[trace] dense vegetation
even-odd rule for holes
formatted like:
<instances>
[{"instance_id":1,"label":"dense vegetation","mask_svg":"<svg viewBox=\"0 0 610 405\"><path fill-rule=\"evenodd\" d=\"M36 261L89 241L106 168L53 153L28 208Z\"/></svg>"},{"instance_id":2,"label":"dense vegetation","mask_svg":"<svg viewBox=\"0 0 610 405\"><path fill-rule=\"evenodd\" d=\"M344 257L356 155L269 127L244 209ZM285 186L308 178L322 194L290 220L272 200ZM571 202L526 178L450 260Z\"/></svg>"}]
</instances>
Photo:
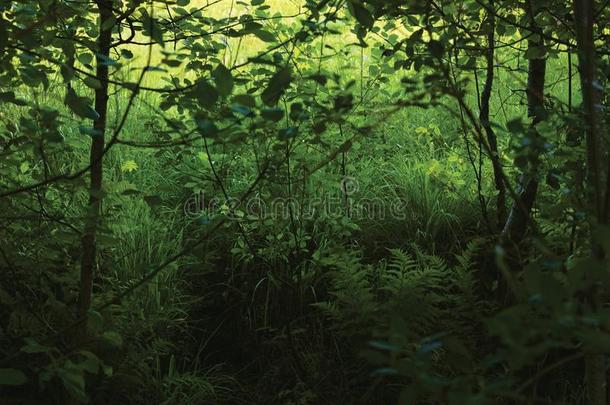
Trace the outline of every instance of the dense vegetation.
<instances>
[{"instance_id":1,"label":"dense vegetation","mask_svg":"<svg viewBox=\"0 0 610 405\"><path fill-rule=\"evenodd\" d=\"M610 352L610 173L607 82L610 75L610 5L600 0L0 0L0 404L607 404L607 356Z\"/></svg>"}]
</instances>

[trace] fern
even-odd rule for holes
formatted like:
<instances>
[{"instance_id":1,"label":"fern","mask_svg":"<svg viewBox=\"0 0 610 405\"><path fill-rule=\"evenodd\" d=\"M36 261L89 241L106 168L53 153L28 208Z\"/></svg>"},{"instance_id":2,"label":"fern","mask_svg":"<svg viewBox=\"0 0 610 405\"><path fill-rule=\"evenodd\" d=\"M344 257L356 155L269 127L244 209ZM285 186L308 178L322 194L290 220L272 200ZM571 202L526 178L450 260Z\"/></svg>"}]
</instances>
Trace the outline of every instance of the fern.
<instances>
[{"instance_id":1,"label":"fern","mask_svg":"<svg viewBox=\"0 0 610 405\"><path fill-rule=\"evenodd\" d=\"M390 256L375 266L363 265L354 255L346 254L334 257L334 270L329 273L331 300L316 305L321 309L339 325L339 329L348 337L366 335L370 337L377 336L401 335L400 340L414 343L436 333L448 331L467 331L474 323L473 319L484 309L476 294L476 279L473 275L474 257L480 246L480 242L471 242L460 256L456 256L456 266L449 266L445 260L437 256L427 254L414 245L412 254L400 249L390 249ZM399 331L393 330L395 324L405 325Z\"/></svg>"},{"instance_id":2,"label":"fern","mask_svg":"<svg viewBox=\"0 0 610 405\"><path fill-rule=\"evenodd\" d=\"M372 320L378 310L378 304L375 298L372 274L372 267L361 264L359 258L350 252L334 253L321 261L332 266L334 270L328 273L330 279L330 293L334 300L316 304L326 315L339 322L342 328L347 329L353 328L357 329Z\"/></svg>"}]
</instances>

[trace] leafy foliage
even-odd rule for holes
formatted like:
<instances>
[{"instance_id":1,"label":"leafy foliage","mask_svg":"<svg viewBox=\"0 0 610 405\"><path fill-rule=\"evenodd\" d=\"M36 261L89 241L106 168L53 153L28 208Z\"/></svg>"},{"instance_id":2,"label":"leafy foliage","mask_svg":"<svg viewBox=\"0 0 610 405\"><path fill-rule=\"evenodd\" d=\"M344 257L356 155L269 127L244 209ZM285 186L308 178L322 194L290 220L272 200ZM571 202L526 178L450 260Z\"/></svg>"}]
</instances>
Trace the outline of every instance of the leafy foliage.
<instances>
[{"instance_id":1,"label":"leafy foliage","mask_svg":"<svg viewBox=\"0 0 610 405\"><path fill-rule=\"evenodd\" d=\"M8 403L262 403L303 404L334 403L476 404L517 403L606 403L610 234L608 147L608 3L594 0L424 0L259 0L91 1L11 0L0 3L0 397Z\"/></svg>"}]
</instances>

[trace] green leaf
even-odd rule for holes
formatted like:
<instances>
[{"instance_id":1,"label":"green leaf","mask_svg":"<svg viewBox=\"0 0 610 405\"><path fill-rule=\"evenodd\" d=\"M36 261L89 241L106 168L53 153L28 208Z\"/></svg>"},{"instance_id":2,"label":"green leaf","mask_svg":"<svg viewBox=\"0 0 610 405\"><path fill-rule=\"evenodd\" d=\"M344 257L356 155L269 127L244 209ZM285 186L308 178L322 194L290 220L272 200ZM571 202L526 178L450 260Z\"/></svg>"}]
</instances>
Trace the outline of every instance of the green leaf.
<instances>
[{"instance_id":1,"label":"green leaf","mask_svg":"<svg viewBox=\"0 0 610 405\"><path fill-rule=\"evenodd\" d=\"M42 84L45 89L48 89L49 83L46 72L43 67L37 66L26 66L21 69L21 77L24 84L30 87L36 87L41 84Z\"/></svg>"},{"instance_id":2,"label":"green leaf","mask_svg":"<svg viewBox=\"0 0 610 405\"><path fill-rule=\"evenodd\" d=\"M161 62L164 64L170 67L176 68L180 66L182 63L181 61L172 59L165 59Z\"/></svg>"},{"instance_id":3,"label":"green leaf","mask_svg":"<svg viewBox=\"0 0 610 405\"><path fill-rule=\"evenodd\" d=\"M51 347L45 346L38 343L38 342L31 338L28 337L23 339L26 343L20 350L25 353L33 354L34 353L46 353L51 351L52 349Z\"/></svg>"},{"instance_id":4,"label":"green leaf","mask_svg":"<svg viewBox=\"0 0 610 405\"><path fill-rule=\"evenodd\" d=\"M216 84L216 88L221 96L226 97L230 95L232 91L234 84L234 80L232 76L231 71L221 64L213 71L212 75Z\"/></svg>"},{"instance_id":5,"label":"green leaf","mask_svg":"<svg viewBox=\"0 0 610 405\"><path fill-rule=\"evenodd\" d=\"M85 390L85 382L84 378L83 371L70 361L67 361L64 367L58 369L57 374L60 378L65 388L72 394L76 397L82 400L86 400L87 398Z\"/></svg>"},{"instance_id":6,"label":"green leaf","mask_svg":"<svg viewBox=\"0 0 610 405\"><path fill-rule=\"evenodd\" d=\"M251 108L255 108L256 106L256 102L255 98L250 95L244 94L240 94L242 95L237 95L233 97L234 102L242 105L243 106Z\"/></svg>"},{"instance_id":7,"label":"green leaf","mask_svg":"<svg viewBox=\"0 0 610 405\"><path fill-rule=\"evenodd\" d=\"M219 130L217 126L211 120L207 119L198 119L196 120L199 131L202 135L208 137L212 137L218 134Z\"/></svg>"},{"instance_id":8,"label":"green leaf","mask_svg":"<svg viewBox=\"0 0 610 405\"><path fill-rule=\"evenodd\" d=\"M83 350L79 352L85 359L77 365L78 367L92 374L97 374L99 370L101 365L101 361L95 354L87 350Z\"/></svg>"},{"instance_id":9,"label":"green leaf","mask_svg":"<svg viewBox=\"0 0 610 405\"><path fill-rule=\"evenodd\" d=\"M113 370L112 366L102 363L101 365L102 369L103 372L106 377L112 377L113 375Z\"/></svg>"},{"instance_id":10,"label":"green leaf","mask_svg":"<svg viewBox=\"0 0 610 405\"><path fill-rule=\"evenodd\" d=\"M163 46L164 44L163 31L154 18L151 18L147 13L143 13L142 17L143 33L146 36L151 37L154 41Z\"/></svg>"},{"instance_id":11,"label":"green leaf","mask_svg":"<svg viewBox=\"0 0 610 405\"><path fill-rule=\"evenodd\" d=\"M77 58L82 64L87 65L91 64L93 60L93 55L89 53L78 54Z\"/></svg>"},{"instance_id":12,"label":"green leaf","mask_svg":"<svg viewBox=\"0 0 610 405\"><path fill-rule=\"evenodd\" d=\"M432 40L428 43L428 48L433 57L437 58L439 59L443 57L444 53L444 46L440 41Z\"/></svg>"},{"instance_id":13,"label":"green leaf","mask_svg":"<svg viewBox=\"0 0 610 405\"><path fill-rule=\"evenodd\" d=\"M255 36L265 42L274 42L276 39L275 35L270 32L265 30L260 29L255 31L254 32Z\"/></svg>"},{"instance_id":14,"label":"green leaf","mask_svg":"<svg viewBox=\"0 0 610 405\"><path fill-rule=\"evenodd\" d=\"M115 347L119 347L122 346L123 342L122 338L119 333L118 333L114 331L107 331L102 334L102 339L109 344Z\"/></svg>"},{"instance_id":15,"label":"green leaf","mask_svg":"<svg viewBox=\"0 0 610 405\"><path fill-rule=\"evenodd\" d=\"M508 121L506 125L508 130L512 133L516 134L525 132L525 128L521 119L522 118L516 118L509 121Z\"/></svg>"},{"instance_id":16,"label":"green leaf","mask_svg":"<svg viewBox=\"0 0 610 405\"><path fill-rule=\"evenodd\" d=\"M127 49L121 49L120 54L121 52L121 56L127 59L132 59L134 56L132 52Z\"/></svg>"},{"instance_id":17,"label":"green leaf","mask_svg":"<svg viewBox=\"0 0 610 405\"><path fill-rule=\"evenodd\" d=\"M26 162L22 162L20 166L20 172L23 174L27 173L27 172L29 169L29 164L26 160Z\"/></svg>"},{"instance_id":18,"label":"green leaf","mask_svg":"<svg viewBox=\"0 0 610 405\"><path fill-rule=\"evenodd\" d=\"M276 122L280 121L284 116L284 110L283 110L279 108L274 108L270 109L263 109L261 112L261 116L267 120L273 121Z\"/></svg>"},{"instance_id":19,"label":"green leaf","mask_svg":"<svg viewBox=\"0 0 610 405\"><path fill-rule=\"evenodd\" d=\"M200 80L197 84L194 89L194 94L201 106L205 108L209 108L213 106L216 102L218 100L219 94L216 88L204 80Z\"/></svg>"},{"instance_id":20,"label":"green leaf","mask_svg":"<svg viewBox=\"0 0 610 405\"><path fill-rule=\"evenodd\" d=\"M289 127L279 131L278 136L279 139L284 141L297 136L298 134L298 128L294 127Z\"/></svg>"},{"instance_id":21,"label":"green leaf","mask_svg":"<svg viewBox=\"0 0 610 405\"><path fill-rule=\"evenodd\" d=\"M87 98L78 96L71 87L66 93L65 102L68 107L77 115L83 118L94 120L97 120L100 116L93 108L89 106L89 101Z\"/></svg>"},{"instance_id":22,"label":"green leaf","mask_svg":"<svg viewBox=\"0 0 610 405\"><path fill-rule=\"evenodd\" d=\"M271 79L267 87L261 95L262 101L268 106L272 106L276 105L280 98L289 86L292 80L291 75L289 68L283 68L275 74Z\"/></svg>"},{"instance_id":23,"label":"green leaf","mask_svg":"<svg viewBox=\"0 0 610 405\"><path fill-rule=\"evenodd\" d=\"M303 109L303 104L299 103L295 103L290 106L290 119L294 121L302 121L306 119L307 118L307 114Z\"/></svg>"},{"instance_id":24,"label":"green leaf","mask_svg":"<svg viewBox=\"0 0 610 405\"><path fill-rule=\"evenodd\" d=\"M10 368L0 368L0 385L4 385L15 386L22 385L27 382L27 378L23 372L19 370Z\"/></svg>"},{"instance_id":25,"label":"green leaf","mask_svg":"<svg viewBox=\"0 0 610 405\"><path fill-rule=\"evenodd\" d=\"M102 327L104 322L102 315L97 311L93 310L89 310L88 313L88 318L87 323L89 328L95 331L99 331Z\"/></svg>"},{"instance_id":26,"label":"green leaf","mask_svg":"<svg viewBox=\"0 0 610 405\"><path fill-rule=\"evenodd\" d=\"M93 77L89 77L89 76L83 80L84 84L93 89L100 89L102 86L101 82L97 79Z\"/></svg>"},{"instance_id":27,"label":"green leaf","mask_svg":"<svg viewBox=\"0 0 610 405\"><path fill-rule=\"evenodd\" d=\"M368 9L359 1L351 1L349 4L351 13L356 19L361 26L367 29L371 29L374 23L374 19L372 15Z\"/></svg>"},{"instance_id":28,"label":"green leaf","mask_svg":"<svg viewBox=\"0 0 610 405\"><path fill-rule=\"evenodd\" d=\"M231 110L235 113L242 114L240 115L246 116L250 116L253 114L251 109L250 108L238 103L236 103L231 106Z\"/></svg>"}]
</instances>

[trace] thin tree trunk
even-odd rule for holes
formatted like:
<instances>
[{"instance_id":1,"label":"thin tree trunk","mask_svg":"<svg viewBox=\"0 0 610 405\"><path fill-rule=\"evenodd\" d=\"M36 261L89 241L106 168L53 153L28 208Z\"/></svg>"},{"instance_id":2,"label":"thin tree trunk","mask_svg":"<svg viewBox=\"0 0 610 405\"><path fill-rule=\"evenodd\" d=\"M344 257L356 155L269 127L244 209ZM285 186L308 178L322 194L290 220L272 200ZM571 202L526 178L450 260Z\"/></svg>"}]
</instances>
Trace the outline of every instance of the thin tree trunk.
<instances>
[{"instance_id":1,"label":"thin tree trunk","mask_svg":"<svg viewBox=\"0 0 610 405\"><path fill-rule=\"evenodd\" d=\"M519 181L520 188L518 201L514 201L500 238L500 242L506 253L508 265L512 268L517 268L520 264L518 252L518 246L525 236L530 214L535 201L539 185L536 175L538 168L538 162L534 161L530 169L530 173L522 174ZM527 89L528 117L532 118L532 135L536 135L534 126L544 120L544 94L546 71L546 57L542 57L529 60ZM544 40L542 35L534 35L528 42L529 49L540 48L544 46ZM535 13L530 6L531 24L532 32L537 33L541 31L535 20Z\"/></svg>"},{"instance_id":2,"label":"thin tree trunk","mask_svg":"<svg viewBox=\"0 0 610 405\"><path fill-rule=\"evenodd\" d=\"M579 71L581 82L581 89L583 101L583 108L586 120L587 165L588 171L588 195L599 222L607 222L605 202L606 188L606 181L604 172L606 157L606 147L601 124L601 117L598 110L602 97L602 88L597 76L597 59L593 36L593 21L594 6L592 0L574 0L574 10L577 32L577 43L579 62Z\"/></svg>"},{"instance_id":3,"label":"thin tree trunk","mask_svg":"<svg viewBox=\"0 0 610 405\"><path fill-rule=\"evenodd\" d=\"M96 236L100 215L102 192L103 153L104 149L108 100L108 82L109 70L107 61L109 57L112 35L112 26L104 25L113 16L112 7L112 0L97 0L96 4L98 8L100 29L97 45L97 58L96 77L101 85L95 92L95 109L100 116L93 123L94 132L90 152L90 180L88 208L82 240L82 251L80 285L78 305L78 317L85 317L91 306L94 274L96 262Z\"/></svg>"},{"instance_id":4,"label":"thin tree trunk","mask_svg":"<svg viewBox=\"0 0 610 405\"><path fill-rule=\"evenodd\" d=\"M598 80L597 69L597 58L594 41L594 15L595 9L593 0L575 0L573 4L576 27L578 53L584 116L586 125L587 181L587 193L591 208L595 210L597 223L604 225L608 224L608 194L607 180L608 174L603 172L608 164L607 151L607 144L603 133L602 118L599 113L598 109L602 99L602 88ZM588 353L585 357L586 370L585 377L585 383L587 390L587 403L591 405L605 405L607 401L607 380L605 362L605 355L600 353ZM605 260L604 252L600 246L593 241L592 246L592 255L600 260ZM600 291L595 291L587 298L593 308L598 308Z\"/></svg>"},{"instance_id":5,"label":"thin tree trunk","mask_svg":"<svg viewBox=\"0 0 610 405\"><path fill-rule=\"evenodd\" d=\"M506 222L506 191L503 179L501 162L500 161L498 150L497 138L491 126L489 117L490 113L490 102L494 81L495 37L495 16L494 12L489 12L487 22L488 24L486 58L486 78L481 97L480 120L482 125L485 130L490 149L492 166L493 167L495 187L497 191L497 200L496 204L497 210L497 223L499 227ZM490 10L494 11L494 0L489 0L489 6Z\"/></svg>"}]
</instances>

